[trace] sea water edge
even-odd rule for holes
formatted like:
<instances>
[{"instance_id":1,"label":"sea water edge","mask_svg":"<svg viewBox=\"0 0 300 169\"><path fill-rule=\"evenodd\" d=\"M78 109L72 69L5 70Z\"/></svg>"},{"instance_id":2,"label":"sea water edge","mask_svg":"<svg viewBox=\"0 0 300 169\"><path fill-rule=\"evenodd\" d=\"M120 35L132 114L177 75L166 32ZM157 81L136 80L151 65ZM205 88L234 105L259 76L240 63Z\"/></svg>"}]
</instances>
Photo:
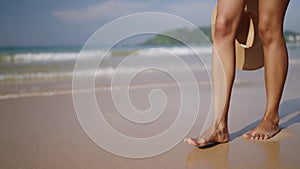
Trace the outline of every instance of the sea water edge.
<instances>
[{"instance_id":1,"label":"sea water edge","mask_svg":"<svg viewBox=\"0 0 300 169\"><path fill-rule=\"evenodd\" d=\"M96 88L100 89L108 89L111 84L112 76L117 68L120 73L129 74L134 72L142 66L154 66L162 67L167 71L172 71L176 74L189 71L178 64L174 56L178 56L192 70L199 84L209 84L208 72L211 67L210 63L211 55L211 45L192 45L193 50L185 46L171 45L166 46L122 46L111 49L108 53L102 48L90 50L82 50L81 46L51 47L0 47L0 99L15 98L36 95L67 93L72 91L72 81L75 63L77 58L80 57L80 52L88 52L83 54L86 59L83 60L87 66L90 62L99 61L99 56L105 56L97 70L88 69L82 72L82 78L89 76L96 76ZM162 84L173 84L177 82L167 76L166 79L162 73L157 70L144 71L144 78L137 78L132 84L138 86L142 86ZM295 71L299 70L300 66L300 45L294 44L288 44L290 67L292 67L292 76L297 78ZM237 79L237 81L243 81L247 80L256 81L255 75L249 76L253 78L247 78ZM133 61L127 61L126 64L120 64L125 62L130 56ZM205 61L199 59L199 57Z\"/></svg>"}]
</instances>

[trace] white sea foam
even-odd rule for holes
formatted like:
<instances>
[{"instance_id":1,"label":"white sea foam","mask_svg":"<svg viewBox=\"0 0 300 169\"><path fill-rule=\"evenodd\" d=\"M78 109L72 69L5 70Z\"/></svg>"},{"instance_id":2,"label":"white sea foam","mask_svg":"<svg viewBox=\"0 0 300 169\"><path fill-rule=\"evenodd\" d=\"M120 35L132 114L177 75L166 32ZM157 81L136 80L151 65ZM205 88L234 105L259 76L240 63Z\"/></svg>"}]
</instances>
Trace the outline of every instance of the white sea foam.
<instances>
[{"instance_id":1,"label":"white sea foam","mask_svg":"<svg viewBox=\"0 0 300 169\"><path fill-rule=\"evenodd\" d=\"M80 53L81 52L30 52L18 53L2 56L1 57L1 61L3 62L26 63L38 62L69 61L75 61L81 53L82 57L86 57L83 59L88 59L97 57L102 56L110 57L111 56L111 52L105 53L105 51L103 50L87 50ZM161 51L167 51L175 55L186 56L186 55L203 54L210 54L211 52L211 47L207 46L209 47L190 47L192 48L186 47L161 47L149 48L146 50L138 50L135 54L139 56L156 57L162 56L167 54L166 53ZM126 51L126 49L123 50Z\"/></svg>"},{"instance_id":2,"label":"white sea foam","mask_svg":"<svg viewBox=\"0 0 300 169\"><path fill-rule=\"evenodd\" d=\"M17 53L9 57L11 57L9 60L6 56L6 59L4 60L16 62L17 63L25 63L40 62L67 61L75 61L78 57L80 53L78 52L37 52L35 53L30 52L26 53ZM95 50L91 51L84 51L82 54L82 56L86 57L86 59L94 58L105 54L103 51L99 50ZM109 53L106 55L108 56L111 54Z\"/></svg>"},{"instance_id":3,"label":"white sea foam","mask_svg":"<svg viewBox=\"0 0 300 169\"><path fill-rule=\"evenodd\" d=\"M293 58L289 59L289 64L292 65L299 65L300 63L300 59L296 58Z\"/></svg>"},{"instance_id":4,"label":"white sea foam","mask_svg":"<svg viewBox=\"0 0 300 169\"><path fill-rule=\"evenodd\" d=\"M159 47L157 48L151 48L146 50L142 50L137 52L137 55L142 56L151 56L149 57L162 56L169 55L170 53L174 55L185 56L189 55L202 54L211 54L211 47L190 47L192 48L186 47ZM165 52L167 51L168 53Z\"/></svg>"},{"instance_id":5,"label":"white sea foam","mask_svg":"<svg viewBox=\"0 0 300 169\"><path fill-rule=\"evenodd\" d=\"M59 71L61 72L51 71L53 72L49 72L21 73L23 74L17 73L18 74L12 73L4 74L0 75L0 79L1 81L10 80L19 81L34 80L53 79L72 78L75 72L71 71ZM138 67L123 67L118 69L117 68L118 72L116 72L116 69L112 67L101 68L96 71L94 70L83 70L76 72L76 76L81 77L94 77L111 76L116 73L121 74L127 74L136 73L137 70L141 70L141 67L136 66ZM178 67L174 67L170 66L172 67L166 67L165 70L167 70L171 72L181 72L188 71L184 68ZM205 70L206 69L202 66L194 66L196 67L191 67L191 69L201 71Z\"/></svg>"}]
</instances>

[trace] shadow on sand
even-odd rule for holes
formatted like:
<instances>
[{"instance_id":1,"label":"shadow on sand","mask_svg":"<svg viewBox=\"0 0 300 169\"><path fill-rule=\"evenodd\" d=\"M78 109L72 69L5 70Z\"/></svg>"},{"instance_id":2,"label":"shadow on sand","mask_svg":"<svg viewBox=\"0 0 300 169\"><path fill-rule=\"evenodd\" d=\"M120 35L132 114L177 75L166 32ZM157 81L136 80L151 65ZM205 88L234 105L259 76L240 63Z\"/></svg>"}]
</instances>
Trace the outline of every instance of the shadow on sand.
<instances>
[{"instance_id":1,"label":"shadow on sand","mask_svg":"<svg viewBox=\"0 0 300 169\"><path fill-rule=\"evenodd\" d=\"M282 119L290 115L295 114L292 118L285 122L279 125L281 129L287 128L288 127L293 124L300 122L300 113L295 113L298 111L300 111L300 98L296 98L296 99L287 100L280 104L279 117L281 119ZM240 130L230 134L230 141L234 140L235 139L255 127L259 124L261 120L258 120L248 125Z\"/></svg>"},{"instance_id":2,"label":"shadow on sand","mask_svg":"<svg viewBox=\"0 0 300 169\"><path fill-rule=\"evenodd\" d=\"M218 146L213 145L200 148L193 149L187 156L185 162L187 169L205 168L209 169L211 168L215 169L228 168L240 168L244 165L245 161L241 160L249 156L235 156L233 152L231 161L229 157L230 144L226 143ZM253 153L259 150L264 150L262 154L266 154L263 158L259 157L258 160L263 159L259 162L262 168L277 168L281 165L280 156L280 141L275 140L271 142L253 142L249 141L249 143L254 143L256 148L258 144L259 145L264 149L259 148L257 149L247 149ZM286 128L292 125L300 122L300 98L284 101L280 106L280 111L279 115L280 119L290 116L292 117L290 119L280 124L280 129ZM231 141L235 139L254 127L259 124L260 120L257 120L238 131L231 134ZM256 165L255 163L253 163L253 169ZM252 146L249 144L248 148ZM240 167L233 167L236 165Z\"/></svg>"}]
</instances>

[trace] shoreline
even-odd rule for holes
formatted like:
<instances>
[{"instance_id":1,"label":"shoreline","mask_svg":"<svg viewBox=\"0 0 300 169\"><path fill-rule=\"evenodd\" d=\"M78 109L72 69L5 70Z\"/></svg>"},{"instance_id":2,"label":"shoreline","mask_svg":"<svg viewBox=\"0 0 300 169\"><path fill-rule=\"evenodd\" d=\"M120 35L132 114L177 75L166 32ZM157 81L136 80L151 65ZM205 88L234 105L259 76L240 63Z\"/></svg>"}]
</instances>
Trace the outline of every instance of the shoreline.
<instances>
[{"instance_id":1,"label":"shoreline","mask_svg":"<svg viewBox=\"0 0 300 169\"><path fill-rule=\"evenodd\" d=\"M0 100L32 97L45 96L64 95L73 93L72 86L72 80L66 80L62 82L58 82L58 84L53 84L54 87L50 88L45 87L41 89L37 90L32 90L29 83L29 89L26 89L26 85L19 84L21 85L19 86L24 88L19 91L12 91L4 92L0 93ZM237 76L234 84L234 88L246 87L255 86L264 86L263 73L262 69L252 74L248 74L244 72L237 72ZM141 89L150 87L154 87L165 86L163 87L172 86L177 86L176 82L166 81L164 82L154 82L150 83L144 82L138 82L129 86L129 89ZM105 82L100 82L103 84L97 85L96 83L95 90L96 92L101 91L110 91L111 89L110 82L109 78L106 78ZM296 76L294 73L290 73L286 81L299 81L300 77ZM210 81L197 81L197 86L206 86L210 85ZM82 89L79 91L75 91L75 93L89 92L93 92L93 89ZM114 86L113 89L119 89L127 86ZM187 82L183 84L191 84L191 82ZM246 75L248 77L239 78ZM46 84L46 86L51 86L51 84ZM252 78L258 76L258 78Z\"/></svg>"},{"instance_id":2,"label":"shoreline","mask_svg":"<svg viewBox=\"0 0 300 169\"><path fill-rule=\"evenodd\" d=\"M49 96L62 95L66 95L74 93L81 93L90 92L111 91L111 89L120 90L128 87L124 86L117 86L111 87L108 85L106 86L99 86L95 87L95 90L91 89L82 89L78 91L74 91L71 89L45 90L40 91L24 92L16 93L4 94L0 94L0 100L10 99L25 98L30 97ZM179 84L170 82L166 83L162 82L162 83L142 84L137 84L131 85L127 88L130 90L139 89L143 89L151 87L173 87L178 85ZM255 86L259 85L260 87L262 84L264 82L259 80L255 81L244 81L236 80L235 85L234 83L234 88L244 87ZM198 80L197 85L200 86L207 86L211 84L208 82L199 82ZM192 84L191 82L187 82L183 84Z\"/></svg>"}]
</instances>

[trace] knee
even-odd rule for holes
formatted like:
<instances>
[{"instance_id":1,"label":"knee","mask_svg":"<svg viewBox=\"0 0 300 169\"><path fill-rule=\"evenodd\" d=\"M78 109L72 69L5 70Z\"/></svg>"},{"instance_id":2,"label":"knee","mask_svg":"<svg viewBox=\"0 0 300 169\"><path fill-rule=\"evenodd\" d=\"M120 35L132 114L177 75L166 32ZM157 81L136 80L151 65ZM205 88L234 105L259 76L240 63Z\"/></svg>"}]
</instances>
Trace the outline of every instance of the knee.
<instances>
[{"instance_id":1,"label":"knee","mask_svg":"<svg viewBox=\"0 0 300 169\"><path fill-rule=\"evenodd\" d=\"M231 19L227 17L222 16L218 16L216 19L215 24L215 36L214 34L215 40L219 40L224 38L231 37L230 35L234 36L233 24L231 23L233 23L232 19ZM234 38L233 36L232 38Z\"/></svg>"},{"instance_id":2,"label":"knee","mask_svg":"<svg viewBox=\"0 0 300 169\"><path fill-rule=\"evenodd\" d=\"M263 18L259 20L258 29L259 36L261 40L264 45L267 45L271 43L275 40L277 36L282 36L282 31L281 26L273 22L275 21L270 18Z\"/></svg>"}]
</instances>

